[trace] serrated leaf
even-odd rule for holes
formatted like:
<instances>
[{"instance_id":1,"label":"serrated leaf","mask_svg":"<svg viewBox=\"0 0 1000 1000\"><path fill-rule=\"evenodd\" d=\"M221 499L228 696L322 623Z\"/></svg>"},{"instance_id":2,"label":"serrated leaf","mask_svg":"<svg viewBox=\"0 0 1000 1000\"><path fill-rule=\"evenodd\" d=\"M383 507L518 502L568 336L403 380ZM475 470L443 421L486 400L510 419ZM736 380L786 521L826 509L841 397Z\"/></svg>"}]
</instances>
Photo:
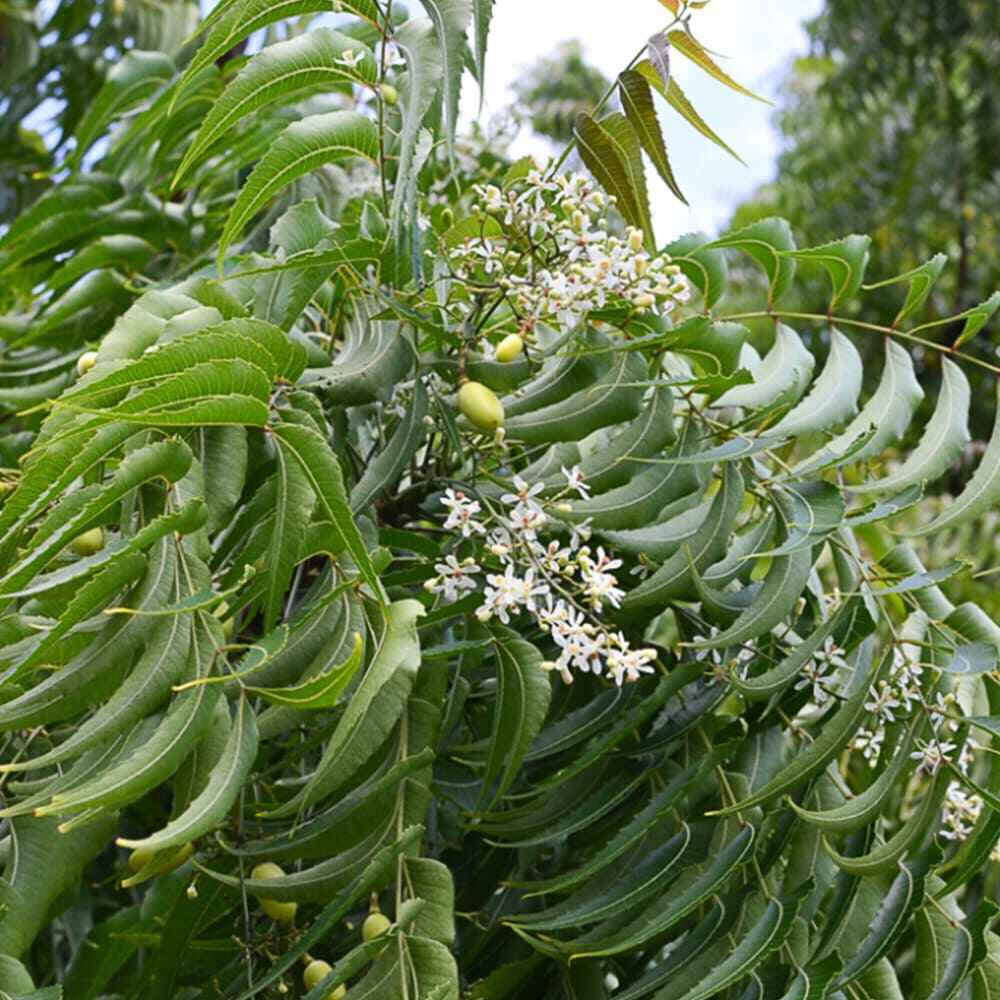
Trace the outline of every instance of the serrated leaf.
<instances>
[{"instance_id":1,"label":"serrated leaf","mask_svg":"<svg viewBox=\"0 0 1000 1000\"><path fill-rule=\"evenodd\" d=\"M329 28L316 28L296 37L268 46L254 56L250 63L229 85L207 114L176 171L172 185L175 189L210 150L247 116L280 101L293 102L347 83L374 87L377 77L376 64L371 52L355 39ZM350 50L354 58L345 61L344 56Z\"/></svg>"},{"instance_id":2,"label":"serrated leaf","mask_svg":"<svg viewBox=\"0 0 1000 1000\"><path fill-rule=\"evenodd\" d=\"M957 350L983 329L1000 307L1000 291L997 291L982 303L963 312L953 319L966 319L963 329L952 346L952 350Z\"/></svg>"},{"instance_id":3,"label":"serrated leaf","mask_svg":"<svg viewBox=\"0 0 1000 1000\"><path fill-rule=\"evenodd\" d=\"M273 434L280 447L285 448L293 455L305 472L316 495L318 503L331 523L343 546L350 554L362 576L371 588L375 599L384 602L382 585L349 507L341 470L338 461L326 442L319 433L307 427L284 424L274 428Z\"/></svg>"},{"instance_id":4,"label":"serrated leaf","mask_svg":"<svg viewBox=\"0 0 1000 1000\"><path fill-rule=\"evenodd\" d=\"M500 799L515 781L525 756L544 723L551 697L550 675L542 666L542 654L531 644L507 629L496 627L494 631L498 677L498 694L493 721L493 733L482 782L479 807L488 806Z\"/></svg>"},{"instance_id":5,"label":"serrated leaf","mask_svg":"<svg viewBox=\"0 0 1000 1000\"><path fill-rule=\"evenodd\" d=\"M815 739L802 750L773 778L760 789L735 804L720 810L719 815L730 815L770 800L798 786L822 770L843 748L849 738L853 735L865 713L864 704L869 696L869 689L879 670L873 669L874 641L869 638L862 642L853 656L854 675L853 690L833 715L825 722Z\"/></svg>"},{"instance_id":6,"label":"serrated leaf","mask_svg":"<svg viewBox=\"0 0 1000 1000\"><path fill-rule=\"evenodd\" d=\"M626 117L617 112L597 120L587 114L580 114L576 121L574 131L582 160L604 189L616 198L616 205L629 224L643 231L647 244L651 246L655 243L651 218L639 135Z\"/></svg>"},{"instance_id":7,"label":"serrated leaf","mask_svg":"<svg viewBox=\"0 0 1000 1000\"><path fill-rule=\"evenodd\" d=\"M331 707L337 702L361 665L364 649L361 634L355 633L354 646L349 657L342 663L336 664L311 678L291 687L281 688L270 688L247 685L246 690L259 695L270 703L300 710L313 710Z\"/></svg>"},{"instance_id":8,"label":"serrated leaf","mask_svg":"<svg viewBox=\"0 0 1000 1000\"><path fill-rule=\"evenodd\" d=\"M722 249L731 248L740 250L749 256L764 270L769 282L769 302L773 304L779 300L790 287L795 273L795 259L789 252L795 250L795 243L791 228L785 219L770 217L724 235L707 246L711 249Z\"/></svg>"},{"instance_id":9,"label":"serrated leaf","mask_svg":"<svg viewBox=\"0 0 1000 1000\"><path fill-rule=\"evenodd\" d=\"M643 75L634 70L626 70L618 78L623 109L636 134L643 149L649 157L666 185L682 203L688 204L679 186L670 163L661 127L656 112L649 83Z\"/></svg>"},{"instance_id":10,"label":"serrated leaf","mask_svg":"<svg viewBox=\"0 0 1000 1000\"><path fill-rule=\"evenodd\" d=\"M175 68L171 59L163 53L133 49L126 52L110 71L104 84L82 118L74 135L76 145L70 158L71 167L77 167L84 155L114 117L133 108L151 95L174 75Z\"/></svg>"},{"instance_id":11,"label":"serrated leaf","mask_svg":"<svg viewBox=\"0 0 1000 1000\"><path fill-rule=\"evenodd\" d=\"M376 163L379 155L378 133L374 124L363 115L350 111L336 111L306 117L287 127L275 140L254 168L231 209L219 241L217 260L220 271L229 245L238 237L252 217L278 193L294 180L322 166L357 156Z\"/></svg>"},{"instance_id":12,"label":"serrated leaf","mask_svg":"<svg viewBox=\"0 0 1000 1000\"><path fill-rule=\"evenodd\" d=\"M675 29L669 33L668 37L675 50L679 52L708 74L731 89L737 92L766 104L772 103L744 87L731 78L711 57L702 45L686 31L681 29Z\"/></svg>"},{"instance_id":13,"label":"serrated leaf","mask_svg":"<svg viewBox=\"0 0 1000 1000\"><path fill-rule=\"evenodd\" d=\"M894 328L922 307L940 276L947 262L947 255L939 253L924 263L898 276L863 286L865 290L875 290L905 281L910 282L906 298L893 323Z\"/></svg>"},{"instance_id":14,"label":"serrated leaf","mask_svg":"<svg viewBox=\"0 0 1000 1000\"><path fill-rule=\"evenodd\" d=\"M919 536L940 532L975 519L1000 502L1000 382L998 382L996 393L997 405L994 426L990 441L975 472L957 498L938 517L912 533Z\"/></svg>"},{"instance_id":15,"label":"serrated leaf","mask_svg":"<svg viewBox=\"0 0 1000 1000\"><path fill-rule=\"evenodd\" d=\"M255 715L248 699L243 696L237 704L233 724L221 759L210 775L204 789L184 811L159 832L140 839L117 838L119 846L150 851L161 851L186 844L215 829L236 802L254 763L258 747L258 734Z\"/></svg>"},{"instance_id":16,"label":"serrated leaf","mask_svg":"<svg viewBox=\"0 0 1000 1000\"><path fill-rule=\"evenodd\" d=\"M806 396L774 425L763 431L763 436L781 438L831 430L857 413L857 401L862 388L863 368L861 358L853 343L836 328L832 328L830 352L823 369Z\"/></svg>"},{"instance_id":17,"label":"serrated leaf","mask_svg":"<svg viewBox=\"0 0 1000 1000\"><path fill-rule=\"evenodd\" d=\"M796 401L804 391L810 380L815 362L812 354L806 349L797 333L789 327L778 323L773 344L754 375L752 384L734 387L713 401L712 407L741 407L751 409L758 409L779 403Z\"/></svg>"},{"instance_id":18,"label":"serrated leaf","mask_svg":"<svg viewBox=\"0 0 1000 1000\"><path fill-rule=\"evenodd\" d=\"M838 464L843 464L848 460L859 461L877 456L891 443L904 435L924 393L917 379L909 352L887 337L886 342L886 360L878 387L866 405L845 430L828 443L818 459L805 460L793 469L799 475L813 473L832 456Z\"/></svg>"},{"instance_id":19,"label":"serrated leaf","mask_svg":"<svg viewBox=\"0 0 1000 1000\"><path fill-rule=\"evenodd\" d=\"M464 54L466 43L465 35L472 18L472 0L419 0L434 24L441 49L442 77L445 117L445 132L450 156L454 157L454 142L458 116L458 110Z\"/></svg>"},{"instance_id":20,"label":"serrated leaf","mask_svg":"<svg viewBox=\"0 0 1000 1000\"><path fill-rule=\"evenodd\" d=\"M700 133L745 165L745 161L705 122L678 84L674 75L670 76L669 82L665 87L658 72L648 60L643 60L636 68L679 114Z\"/></svg>"}]
</instances>

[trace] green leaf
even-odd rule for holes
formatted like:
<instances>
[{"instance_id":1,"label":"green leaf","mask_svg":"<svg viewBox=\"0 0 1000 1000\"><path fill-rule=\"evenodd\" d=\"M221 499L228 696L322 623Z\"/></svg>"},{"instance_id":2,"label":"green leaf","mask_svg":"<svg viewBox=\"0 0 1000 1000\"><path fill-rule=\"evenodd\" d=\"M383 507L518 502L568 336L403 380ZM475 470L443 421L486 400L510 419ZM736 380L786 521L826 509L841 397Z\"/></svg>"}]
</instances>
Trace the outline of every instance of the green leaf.
<instances>
[{"instance_id":1,"label":"green leaf","mask_svg":"<svg viewBox=\"0 0 1000 1000\"><path fill-rule=\"evenodd\" d=\"M922 307L940 276L947 262L947 255L939 253L924 263L898 276L863 286L865 290L875 290L905 281L910 282L906 298L893 323L894 328Z\"/></svg>"},{"instance_id":2,"label":"green leaf","mask_svg":"<svg viewBox=\"0 0 1000 1000\"><path fill-rule=\"evenodd\" d=\"M982 303L959 314L954 319L965 319L966 321L962 331L952 346L952 350L957 350L983 329L1000 307L1000 291L997 291Z\"/></svg>"},{"instance_id":3,"label":"green leaf","mask_svg":"<svg viewBox=\"0 0 1000 1000\"><path fill-rule=\"evenodd\" d=\"M737 92L766 104L772 103L742 86L734 80L718 66L703 46L685 30L677 29L669 32L668 37L674 49L686 57L711 76L731 89Z\"/></svg>"},{"instance_id":4,"label":"green leaf","mask_svg":"<svg viewBox=\"0 0 1000 1000\"><path fill-rule=\"evenodd\" d=\"M597 120L587 114L580 114L577 118L574 130L582 160L603 188L616 199L616 205L628 223L644 232L647 244L651 246L655 244L639 136L629 121L623 114L614 113Z\"/></svg>"},{"instance_id":5,"label":"green leaf","mask_svg":"<svg viewBox=\"0 0 1000 1000\"><path fill-rule=\"evenodd\" d=\"M385 492L395 487L427 435L427 428L424 421L428 413L428 398L423 382L418 379L414 387L413 398L408 409L385 447L369 465L350 494L350 507L355 512L364 511Z\"/></svg>"},{"instance_id":6,"label":"green leaf","mask_svg":"<svg viewBox=\"0 0 1000 1000\"><path fill-rule=\"evenodd\" d=\"M406 84L401 93L402 127L399 138L397 174L390 217L394 242L398 245L402 235L405 199L414 174L419 133L440 86L445 70L442 58L442 47L438 43L434 24L429 18L410 18L394 33L394 40L406 60L407 70Z\"/></svg>"},{"instance_id":7,"label":"green leaf","mask_svg":"<svg viewBox=\"0 0 1000 1000\"><path fill-rule=\"evenodd\" d=\"M865 713L864 704L869 696L869 688L876 678L878 670L872 668L874 641L870 637L860 644L852 659L854 671L853 690L833 715L826 720L816 738L803 749L774 777L758 790L740 801L719 811L719 815L727 816L766 802L800 785L823 770L843 749L846 743L854 733Z\"/></svg>"},{"instance_id":8,"label":"green leaf","mask_svg":"<svg viewBox=\"0 0 1000 1000\"><path fill-rule=\"evenodd\" d=\"M384 604L383 588L349 507L341 470L336 457L320 434L308 427L282 424L272 430L278 445L288 451L305 471L320 506L331 523L342 545L351 555L361 575L368 584L376 600Z\"/></svg>"},{"instance_id":9,"label":"green leaf","mask_svg":"<svg viewBox=\"0 0 1000 1000\"><path fill-rule=\"evenodd\" d=\"M699 290L704 298L706 308L711 309L718 303L725 293L729 275L725 252L708 248L709 238L703 233L692 233L683 236L667 245L664 249L681 268L683 272Z\"/></svg>"},{"instance_id":10,"label":"green leaf","mask_svg":"<svg viewBox=\"0 0 1000 1000\"><path fill-rule=\"evenodd\" d=\"M480 88L480 92L484 94L487 47L495 0L473 0L473 20L474 30L476 75Z\"/></svg>"},{"instance_id":11,"label":"green leaf","mask_svg":"<svg viewBox=\"0 0 1000 1000\"><path fill-rule=\"evenodd\" d=\"M830 313L855 295L862 286L864 274L869 258L870 236L851 235L820 246L789 251L789 255L798 260L819 263L828 271L832 285L832 295L828 308Z\"/></svg>"},{"instance_id":12,"label":"green leaf","mask_svg":"<svg viewBox=\"0 0 1000 1000\"><path fill-rule=\"evenodd\" d=\"M473 12L472 0L419 0L433 22L441 48L442 78L445 118L445 131L450 157L454 159L454 143L457 124L460 92L466 46L466 31L470 24Z\"/></svg>"},{"instance_id":13,"label":"green leaf","mask_svg":"<svg viewBox=\"0 0 1000 1000\"><path fill-rule=\"evenodd\" d=\"M378 158L378 133L374 124L361 114L349 111L337 111L305 117L287 127L270 146L253 170L231 209L219 241L217 260L220 272L228 247L243 230L251 218L279 192L294 180L322 166L354 157L362 157L374 163Z\"/></svg>"},{"instance_id":14,"label":"green leaf","mask_svg":"<svg viewBox=\"0 0 1000 1000\"><path fill-rule=\"evenodd\" d=\"M550 674L542 667L542 656L534 646L507 629L496 627L494 631L498 682L498 693L489 752L486 762L479 802L480 809L492 804L502 797L513 784L531 744L544 724L551 696Z\"/></svg>"},{"instance_id":15,"label":"green leaf","mask_svg":"<svg viewBox=\"0 0 1000 1000\"><path fill-rule=\"evenodd\" d=\"M800 476L814 471L832 455L839 465L849 460L858 461L877 456L891 443L904 435L924 395L915 373L909 352L887 337L885 344L886 360L878 387L868 402L843 432L828 442L820 458L803 460L794 470ZM855 447L864 435L869 435L860 448Z\"/></svg>"},{"instance_id":16,"label":"green leaf","mask_svg":"<svg viewBox=\"0 0 1000 1000\"><path fill-rule=\"evenodd\" d=\"M283 688L270 688L247 685L246 690L259 695L271 704L280 705L301 710L313 710L331 707L336 704L362 663L364 647L361 635L355 632L353 649L348 659L294 686Z\"/></svg>"},{"instance_id":17,"label":"green leaf","mask_svg":"<svg viewBox=\"0 0 1000 1000\"><path fill-rule=\"evenodd\" d=\"M935 859L933 851L928 851L900 865L900 870L886 894L868 932L857 951L847 959L844 969L834 984L834 988L839 988L850 983L886 955L894 943L907 927L910 917L923 901L926 876Z\"/></svg>"},{"instance_id":18,"label":"green leaf","mask_svg":"<svg viewBox=\"0 0 1000 1000\"><path fill-rule=\"evenodd\" d=\"M771 217L753 223L748 226L724 235L707 246L711 249L738 249L750 256L764 271L769 281L769 304L775 304L791 287L795 272L795 259L789 252L795 250L795 242L788 222L782 218Z\"/></svg>"},{"instance_id":19,"label":"green leaf","mask_svg":"<svg viewBox=\"0 0 1000 1000\"><path fill-rule=\"evenodd\" d=\"M998 402L993 430L990 441L975 472L957 498L937 517L912 533L916 535L938 534L944 530L973 520L1000 502L1000 382L998 382L996 396Z\"/></svg>"},{"instance_id":20,"label":"green leaf","mask_svg":"<svg viewBox=\"0 0 1000 1000\"><path fill-rule=\"evenodd\" d=\"M878 491L900 491L914 485L927 483L940 477L956 462L970 438L969 423L971 392L968 380L957 364L942 358L942 386L935 409L920 441L897 471L883 479L851 488L859 492Z\"/></svg>"},{"instance_id":21,"label":"green leaf","mask_svg":"<svg viewBox=\"0 0 1000 1000\"><path fill-rule=\"evenodd\" d=\"M682 203L689 204L680 189L669 160L660 123L656 112L651 88L645 76L634 70L627 70L620 75L618 81L624 111L637 136L642 147L651 160L666 185Z\"/></svg>"},{"instance_id":22,"label":"green leaf","mask_svg":"<svg viewBox=\"0 0 1000 1000\"><path fill-rule=\"evenodd\" d=\"M679 114L700 133L745 165L745 161L723 140L715 132L698 113L677 82L673 73L665 85L659 73L647 59L636 66L636 71L643 75L653 88L658 91Z\"/></svg>"},{"instance_id":23,"label":"green leaf","mask_svg":"<svg viewBox=\"0 0 1000 1000\"><path fill-rule=\"evenodd\" d=\"M683 995L683 1000L706 1000L735 982L762 963L766 956L782 946L789 936L805 890L812 888L808 883L793 895L771 898L761 918L738 943L724 961L720 964L704 979Z\"/></svg>"},{"instance_id":24,"label":"green leaf","mask_svg":"<svg viewBox=\"0 0 1000 1000\"><path fill-rule=\"evenodd\" d=\"M204 789L184 811L159 832L140 839L118 838L116 842L123 847L153 851L161 851L188 843L216 829L236 802L257 756L258 742L256 719L248 698L243 697L238 702L230 735L220 761L210 774Z\"/></svg>"},{"instance_id":25,"label":"green leaf","mask_svg":"<svg viewBox=\"0 0 1000 1000\"><path fill-rule=\"evenodd\" d=\"M783 438L831 430L857 413L857 402L862 388L863 368L861 357L851 341L836 328L831 328L830 352L824 367L804 399L795 406L776 424L766 429L762 434L771 438Z\"/></svg>"},{"instance_id":26,"label":"green leaf","mask_svg":"<svg viewBox=\"0 0 1000 1000\"><path fill-rule=\"evenodd\" d=\"M783 621L791 613L804 589L813 565L812 550L808 547L801 547L790 554L774 557L763 587L752 603L731 626L711 638L690 643L694 649L717 649L732 645L739 645L767 633Z\"/></svg>"},{"instance_id":27,"label":"green leaf","mask_svg":"<svg viewBox=\"0 0 1000 1000\"><path fill-rule=\"evenodd\" d=\"M76 144L69 161L72 169L78 168L82 158L113 118L130 110L151 96L174 75L175 68L171 59L163 53L133 49L124 54L109 72L105 83L77 127L74 137Z\"/></svg>"},{"instance_id":28,"label":"green leaf","mask_svg":"<svg viewBox=\"0 0 1000 1000\"><path fill-rule=\"evenodd\" d=\"M293 815L301 808L319 801L341 787L378 747L399 718L420 664L420 647L416 629L416 621L424 612L422 605L412 600L404 600L387 606L385 630L374 655L324 750L322 758L302 791L287 803L268 813L275 818Z\"/></svg>"},{"instance_id":29,"label":"green leaf","mask_svg":"<svg viewBox=\"0 0 1000 1000\"><path fill-rule=\"evenodd\" d=\"M355 39L329 28L316 28L296 37L268 46L254 56L247 67L229 84L221 98L212 105L177 169L171 186L176 188L209 152L247 116L280 101L292 103L315 94L333 90L345 83L374 87L377 80L377 68L372 53ZM345 52L352 52L354 59L344 60Z\"/></svg>"},{"instance_id":30,"label":"green leaf","mask_svg":"<svg viewBox=\"0 0 1000 1000\"><path fill-rule=\"evenodd\" d=\"M804 391L810 380L815 362L812 354L806 349L797 333L789 327L778 323L773 344L754 375L752 384L733 387L712 402L713 407L741 407L749 409L757 409L777 404L796 401Z\"/></svg>"}]
</instances>

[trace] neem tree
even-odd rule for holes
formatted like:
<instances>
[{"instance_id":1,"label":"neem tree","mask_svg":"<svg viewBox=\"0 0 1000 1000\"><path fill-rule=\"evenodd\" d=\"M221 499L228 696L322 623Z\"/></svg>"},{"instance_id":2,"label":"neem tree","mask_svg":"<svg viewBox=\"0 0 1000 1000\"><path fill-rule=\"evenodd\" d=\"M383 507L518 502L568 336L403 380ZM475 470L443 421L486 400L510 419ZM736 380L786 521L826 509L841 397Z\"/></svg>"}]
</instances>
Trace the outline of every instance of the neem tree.
<instances>
[{"instance_id":1,"label":"neem tree","mask_svg":"<svg viewBox=\"0 0 1000 1000\"><path fill-rule=\"evenodd\" d=\"M886 329L837 314L862 289L869 241L860 235L801 250L778 218L713 240L689 234L659 250L650 223L642 156L675 188L654 106L656 93L713 139L668 70L676 52L738 90L691 34L682 0L662 0L674 20L576 128L576 146L594 179L521 160L455 134L462 73L483 79L491 0L427 0L411 15L391 0L338 0L338 28L304 24L331 0L221 0L178 56L130 50L77 124L62 173L0 239L0 266L11 311L2 318L3 498L0 508L4 881L0 883L0 985L8 994L49 998L344 997L389 998L763 998L1000 996L992 856L1000 831L1000 692L994 679L1000 628L972 605L953 606L940 586L965 565L922 566L905 538L883 541L966 445L969 392L960 345L986 325L998 298L965 313L959 344L942 346L918 317L941 261L902 275L899 317ZM1000 431L964 492L921 532L931 538L1000 502ZM910 345L949 352L940 394L913 450L897 453L924 395L911 364ZM738 252L762 268L768 292L756 311L725 315L728 255ZM781 306L800 266L826 268L832 284L828 315L787 315ZM855 340L881 337L885 365L867 387ZM247 37L266 28L267 46L239 57ZM813 330L819 361L790 322Z\"/></svg>"}]
</instances>

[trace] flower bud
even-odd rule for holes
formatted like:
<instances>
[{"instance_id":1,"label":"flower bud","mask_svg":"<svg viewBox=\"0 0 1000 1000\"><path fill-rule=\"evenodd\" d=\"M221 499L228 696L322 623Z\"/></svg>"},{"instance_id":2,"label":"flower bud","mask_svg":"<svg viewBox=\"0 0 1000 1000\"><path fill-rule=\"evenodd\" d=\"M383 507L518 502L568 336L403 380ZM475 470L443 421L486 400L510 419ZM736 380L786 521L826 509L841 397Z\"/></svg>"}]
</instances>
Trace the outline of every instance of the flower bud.
<instances>
[{"instance_id":1,"label":"flower bud","mask_svg":"<svg viewBox=\"0 0 1000 1000\"><path fill-rule=\"evenodd\" d=\"M496 360L503 363L512 362L522 354L524 347L523 339L517 334L510 334L501 341L496 350Z\"/></svg>"},{"instance_id":2,"label":"flower bud","mask_svg":"<svg viewBox=\"0 0 1000 1000\"><path fill-rule=\"evenodd\" d=\"M628 240L629 246L632 251L637 253L642 250L644 243L644 239L642 231L637 228L630 228L628 235Z\"/></svg>"},{"instance_id":3,"label":"flower bud","mask_svg":"<svg viewBox=\"0 0 1000 1000\"><path fill-rule=\"evenodd\" d=\"M87 351L80 356L77 360L76 366L79 375L84 375L93 368L97 360L97 352L93 351Z\"/></svg>"},{"instance_id":4,"label":"flower bud","mask_svg":"<svg viewBox=\"0 0 1000 1000\"><path fill-rule=\"evenodd\" d=\"M465 382L459 390L457 400L459 409L472 425L483 431L492 432L503 426L505 417L502 404L497 396L487 387L477 382Z\"/></svg>"},{"instance_id":5,"label":"flower bud","mask_svg":"<svg viewBox=\"0 0 1000 1000\"><path fill-rule=\"evenodd\" d=\"M655 305L656 299L654 295L648 293L635 297L634 302L635 306L641 309L648 309Z\"/></svg>"}]
</instances>

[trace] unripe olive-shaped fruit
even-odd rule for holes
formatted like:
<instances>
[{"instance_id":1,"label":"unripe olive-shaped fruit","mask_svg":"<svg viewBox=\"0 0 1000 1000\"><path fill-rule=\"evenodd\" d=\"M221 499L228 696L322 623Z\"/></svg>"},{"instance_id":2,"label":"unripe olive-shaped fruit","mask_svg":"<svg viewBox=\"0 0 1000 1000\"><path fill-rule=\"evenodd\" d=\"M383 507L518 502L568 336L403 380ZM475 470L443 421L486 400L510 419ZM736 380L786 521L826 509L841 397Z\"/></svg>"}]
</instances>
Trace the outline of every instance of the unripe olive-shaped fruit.
<instances>
[{"instance_id":1,"label":"unripe olive-shaped fruit","mask_svg":"<svg viewBox=\"0 0 1000 1000\"><path fill-rule=\"evenodd\" d=\"M484 431L492 432L503 426L505 417L502 404L497 396L483 384L470 381L461 386L458 395L458 406L463 415L477 428Z\"/></svg>"},{"instance_id":2,"label":"unripe olive-shaped fruit","mask_svg":"<svg viewBox=\"0 0 1000 1000\"><path fill-rule=\"evenodd\" d=\"M523 339L517 334L510 334L502 340L496 349L496 360L500 362L507 363L515 360L522 354L524 347Z\"/></svg>"},{"instance_id":3,"label":"unripe olive-shaped fruit","mask_svg":"<svg viewBox=\"0 0 1000 1000\"><path fill-rule=\"evenodd\" d=\"M387 83L382 83L379 88L380 95L386 104L393 106L398 105L398 92L395 87Z\"/></svg>"},{"instance_id":4,"label":"unripe olive-shaped fruit","mask_svg":"<svg viewBox=\"0 0 1000 1000\"><path fill-rule=\"evenodd\" d=\"M391 927L391 922L382 912L370 913L363 923L362 928L362 935L363 941L368 942L385 933Z\"/></svg>"},{"instance_id":5,"label":"unripe olive-shaped fruit","mask_svg":"<svg viewBox=\"0 0 1000 1000\"><path fill-rule=\"evenodd\" d=\"M322 982L327 976L333 972L332 966L327 962L320 960L312 960L305 969L303 975L304 984L307 990L312 990Z\"/></svg>"},{"instance_id":6,"label":"unripe olive-shaped fruit","mask_svg":"<svg viewBox=\"0 0 1000 1000\"><path fill-rule=\"evenodd\" d=\"M102 527L96 527L85 532L73 539L70 545L71 549L77 554L84 557L96 554L104 547L104 533Z\"/></svg>"},{"instance_id":7,"label":"unripe olive-shaped fruit","mask_svg":"<svg viewBox=\"0 0 1000 1000\"><path fill-rule=\"evenodd\" d=\"M262 911L276 923L289 924L294 921L297 910L297 902L285 902L259 897ZM264 862L254 867L251 873L251 878L255 880L274 879L285 877L285 873L281 867L272 862Z\"/></svg>"},{"instance_id":8,"label":"unripe olive-shaped fruit","mask_svg":"<svg viewBox=\"0 0 1000 1000\"><path fill-rule=\"evenodd\" d=\"M76 365L78 373L82 376L94 367L97 360L97 352L93 351L87 351L78 358Z\"/></svg>"}]
</instances>

